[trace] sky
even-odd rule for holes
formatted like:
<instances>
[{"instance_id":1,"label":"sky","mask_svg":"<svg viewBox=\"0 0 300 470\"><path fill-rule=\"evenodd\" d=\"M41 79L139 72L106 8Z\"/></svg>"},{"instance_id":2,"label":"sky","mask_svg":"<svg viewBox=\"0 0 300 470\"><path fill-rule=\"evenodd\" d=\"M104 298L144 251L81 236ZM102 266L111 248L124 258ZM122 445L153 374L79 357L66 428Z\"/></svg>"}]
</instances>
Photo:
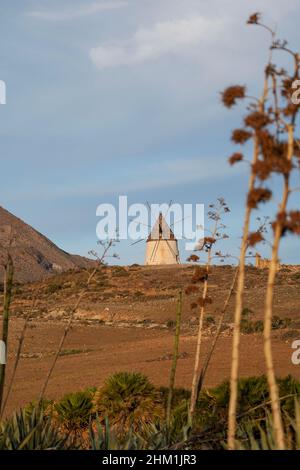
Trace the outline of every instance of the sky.
<instances>
[{"instance_id":1,"label":"sky","mask_svg":"<svg viewBox=\"0 0 300 470\"><path fill-rule=\"evenodd\" d=\"M0 183L1 205L40 231L66 251L85 255L96 246L97 205L104 203L117 204L119 195L127 195L129 203L165 203L172 200L178 203L203 203L206 207L220 196L225 198L231 210L224 220L229 236L222 250L236 255L239 248L247 182L247 170L242 166L231 168L226 161L235 149L230 141L231 129L240 126L245 110L239 106L229 112L220 104L220 93L226 86L238 83L247 85L250 94L259 94L263 69L268 54L269 38L267 32L245 24L249 14L260 10L269 25L277 28L278 36L287 38L292 48L299 46L300 0L24 0L20 2L1 2L0 28L1 50L0 80L6 81L7 103L0 106L0 152L1 164ZM145 243L130 246L130 241L123 241L116 247L120 264L143 263ZM283 240L280 256L284 263L300 263L299 239L291 237ZM272 203L253 216L271 215L278 202L276 192ZM300 193L295 193L291 201L292 207L299 207ZM181 242L182 262L188 256ZM261 253L268 257L269 248L266 244ZM279 181L272 179L274 188L280 190ZM277 61L288 66L281 54Z\"/></svg>"}]
</instances>

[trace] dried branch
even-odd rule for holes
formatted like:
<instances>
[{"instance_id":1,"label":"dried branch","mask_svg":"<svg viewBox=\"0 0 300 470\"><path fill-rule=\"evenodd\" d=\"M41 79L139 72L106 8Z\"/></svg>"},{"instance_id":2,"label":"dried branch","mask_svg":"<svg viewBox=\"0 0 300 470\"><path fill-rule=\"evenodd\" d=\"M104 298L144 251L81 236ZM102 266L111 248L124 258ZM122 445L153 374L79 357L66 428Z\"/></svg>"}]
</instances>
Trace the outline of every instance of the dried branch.
<instances>
[{"instance_id":1,"label":"dried branch","mask_svg":"<svg viewBox=\"0 0 300 470\"><path fill-rule=\"evenodd\" d=\"M51 377L56 364L61 352L63 346L68 333L72 325L76 311L81 303L83 298L86 293L100 266L102 266L104 260L110 248L113 246L114 240L110 240L105 247L102 255L97 261L96 267L92 271L87 279L86 286L82 289L76 302L70 313L69 319L63 333L55 355L52 363L48 372L44 383L40 393L39 401L41 402L44 397L49 381Z\"/></svg>"},{"instance_id":2,"label":"dried branch","mask_svg":"<svg viewBox=\"0 0 300 470\"><path fill-rule=\"evenodd\" d=\"M4 298L3 313L2 336L2 340L5 346L6 356L7 358L8 344L8 336L9 322L10 308L12 297L13 284L14 272L14 266L12 258L10 252L8 252L7 261L5 268ZM0 410L2 410L2 404L4 391L6 370L6 363L4 364L0 364Z\"/></svg>"}]
</instances>

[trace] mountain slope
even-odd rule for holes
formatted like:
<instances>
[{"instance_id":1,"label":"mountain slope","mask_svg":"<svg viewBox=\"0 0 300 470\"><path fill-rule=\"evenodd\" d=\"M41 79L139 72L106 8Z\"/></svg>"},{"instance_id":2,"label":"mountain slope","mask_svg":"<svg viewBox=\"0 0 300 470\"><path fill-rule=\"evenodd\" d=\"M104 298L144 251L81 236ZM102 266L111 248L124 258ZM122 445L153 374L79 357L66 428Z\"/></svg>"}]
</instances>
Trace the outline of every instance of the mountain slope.
<instances>
[{"instance_id":1,"label":"mountain slope","mask_svg":"<svg viewBox=\"0 0 300 470\"><path fill-rule=\"evenodd\" d=\"M77 255L72 255L60 249L56 245L43 235L21 220L0 206L0 264L3 265L6 259L7 253L7 249L11 239L11 253L13 257L15 268L15 279L20 282L28 282L38 280L50 275L81 267L87 267L92 265L93 261ZM3 279L3 268L0 272L0 279Z\"/></svg>"}]
</instances>

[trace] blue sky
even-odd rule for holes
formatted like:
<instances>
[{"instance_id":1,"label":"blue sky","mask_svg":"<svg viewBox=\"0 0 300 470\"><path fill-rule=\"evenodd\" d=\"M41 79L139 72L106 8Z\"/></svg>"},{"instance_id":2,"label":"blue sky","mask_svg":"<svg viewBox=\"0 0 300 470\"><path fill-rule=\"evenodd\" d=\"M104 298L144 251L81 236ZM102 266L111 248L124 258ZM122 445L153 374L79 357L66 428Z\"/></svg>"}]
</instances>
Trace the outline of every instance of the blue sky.
<instances>
[{"instance_id":1,"label":"blue sky","mask_svg":"<svg viewBox=\"0 0 300 470\"><path fill-rule=\"evenodd\" d=\"M180 203L209 203L223 195L232 209L226 220L231 237L223 249L237 254L242 219L246 180L245 168L229 168L225 160L234 151L230 139L231 129L240 125L243 108L226 111L220 104L219 92L228 85L235 83L247 84L252 95L260 91L260 79L267 53L268 39L267 33L244 24L250 13L258 10L264 13L267 22L278 29L279 36L287 37L292 47L299 46L300 9L297 0L256 0L71 0L25 0L1 4L1 59L0 78L7 83L7 104L0 107L1 205L31 224L67 251L85 255L96 243L96 207L103 202L116 203L120 194L127 194L130 202L167 202L171 199ZM143 262L144 243L131 247L126 241L117 246L121 264ZM281 261L300 263L299 240L290 237L283 242L281 253ZM299 207L299 193L295 193L292 204ZM277 200L272 203L264 212L271 214Z\"/></svg>"}]
</instances>

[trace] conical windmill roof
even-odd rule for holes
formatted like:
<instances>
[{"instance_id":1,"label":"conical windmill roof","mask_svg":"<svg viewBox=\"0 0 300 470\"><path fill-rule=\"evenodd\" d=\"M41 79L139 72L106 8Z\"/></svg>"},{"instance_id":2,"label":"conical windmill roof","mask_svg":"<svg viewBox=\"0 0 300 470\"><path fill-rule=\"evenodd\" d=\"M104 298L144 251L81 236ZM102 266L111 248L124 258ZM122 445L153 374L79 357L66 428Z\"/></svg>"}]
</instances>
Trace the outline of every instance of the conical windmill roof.
<instances>
[{"instance_id":1,"label":"conical windmill roof","mask_svg":"<svg viewBox=\"0 0 300 470\"><path fill-rule=\"evenodd\" d=\"M158 218L153 227L152 230L147 239L147 241L156 240L176 240L176 239L173 232L167 223L165 219L162 214L163 213L160 213Z\"/></svg>"}]
</instances>

